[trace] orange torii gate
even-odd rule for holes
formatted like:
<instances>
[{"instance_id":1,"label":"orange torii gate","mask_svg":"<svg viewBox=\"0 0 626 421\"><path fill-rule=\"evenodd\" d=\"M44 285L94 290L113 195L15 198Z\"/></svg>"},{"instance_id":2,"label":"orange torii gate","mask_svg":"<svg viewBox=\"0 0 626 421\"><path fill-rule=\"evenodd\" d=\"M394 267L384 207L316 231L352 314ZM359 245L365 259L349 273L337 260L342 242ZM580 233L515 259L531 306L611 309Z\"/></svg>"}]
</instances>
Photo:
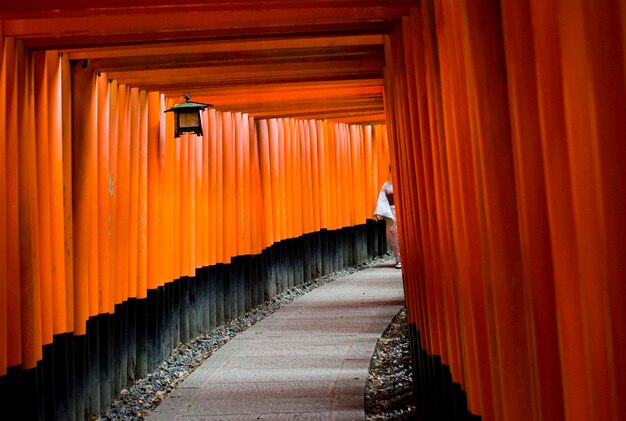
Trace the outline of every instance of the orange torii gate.
<instances>
[{"instance_id":1,"label":"orange torii gate","mask_svg":"<svg viewBox=\"0 0 626 421\"><path fill-rule=\"evenodd\" d=\"M626 229L621 213L626 201L626 143L625 8L620 1L411 0L316 2L240 1L235 7L221 1L218 10L194 3L191 10L137 0L134 9L107 9L97 0L86 10L71 0L62 2L67 10L50 11L36 0L32 17L16 2L2 7L0 82L0 400L29 396L35 403L25 417L57 411L68 416L105 407L130 379L145 374L177 344L203 329L219 325L286 288L384 251L369 212L391 162L397 196L405 291L418 389L426 402L423 416L493 420L616 420L625 419L626 345L626 260L621 245ZM172 121L162 112L172 105L173 90L195 83L210 100L211 89L227 106L202 113L205 135L172 139ZM157 56L185 58L179 49L204 62L200 67L161 69ZM212 42L234 27L241 35ZM89 67L89 57L111 72ZM190 42L168 45L177 34ZM284 73L267 59L274 53ZM193 12L197 27L184 26ZM136 69L118 68L126 60ZM250 284L251 273L263 281ZM348 114L336 119L337 108ZM181 305L181 296L195 300Z\"/></svg>"},{"instance_id":2,"label":"orange torii gate","mask_svg":"<svg viewBox=\"0 0 626 421\"><path fill-rule=\"evenodd\" d=\"M619 420L626 414L623 395L626 367L622 358L626 336L624 307L626 270L621 243L626 227L620 211L626 199L626 172L620 162L626 155L626 120L620 115L626 104L624 57L624 7L615 1L562 3L533 1L423 2L393 30L388 39L386 92L392 160L399 199L399 217L408 305L410 321L415 324L422 393L446 404L454 400L451 390L435 388L449 374L432 369L433 359L449 367L451 377L467 391L469 410L487 420ZM453 420L462 413L447 414Z\"/></svg>"},{"instance_id":3,"label":"orange torii gate","mask_svg":"<svg viewBox=\"0 0 626 421\"><path fill-rule=\"evenodd\" d=\"M208 110L202 114L205 136L184 135L174 140L171 115L163 113L172 103L161 95L108 80L106 74L98 75L54 53L33 55L9 38L4 41L3 69L14 63L17 72L3 72L3 96L7 121L2 148L3 176L3 272L12 276L2 276L0 370L6 380L14 377L6 370L17 366L22 373L36 372L37 367L49 364L43 352L68 334L73 338L71 355L56 354L59 372L45 380L66 391L65 403L90 411L105 404L126 385L126 379L144 376L181 341L186 342L203 331L240 316L253 307L295 285L385 252L385 248L368 249L368 237L381 235L371 219L381 181L387 178L388 148L384 126L352 126L320 120L279 118L257 120L243 113ZM180 322L155 326L160 305L175 311ZM82 391L76 396L69 396L70 384ZM31 85L36 87L34 98L28 94ZM196 297L191 305L185 297ZM75 412L66 408L68 418Z\"/></svg>"}]
</instances>

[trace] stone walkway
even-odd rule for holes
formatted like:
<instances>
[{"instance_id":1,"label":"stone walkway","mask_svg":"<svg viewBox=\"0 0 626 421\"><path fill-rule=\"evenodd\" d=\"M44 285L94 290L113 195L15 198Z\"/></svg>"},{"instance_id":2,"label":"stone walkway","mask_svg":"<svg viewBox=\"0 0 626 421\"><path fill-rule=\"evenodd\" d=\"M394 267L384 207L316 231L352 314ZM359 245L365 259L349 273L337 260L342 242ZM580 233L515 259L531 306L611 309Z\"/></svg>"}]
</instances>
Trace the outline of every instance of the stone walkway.
<instances>
[{"instance_id":1,"label":"stone walkway","mask_svg":"<svg viewBox=\"0 0 626 421\"><path fill-rule=\"evenodd\" d=\"M146 421L255 420L365 420L364 391L369 365L377 340L404 304L401 271L393 268L393 260L329 282L298 298L236 336L218 350L173 390L154 411L145 417Z\"/></svg>"}]
</instances>

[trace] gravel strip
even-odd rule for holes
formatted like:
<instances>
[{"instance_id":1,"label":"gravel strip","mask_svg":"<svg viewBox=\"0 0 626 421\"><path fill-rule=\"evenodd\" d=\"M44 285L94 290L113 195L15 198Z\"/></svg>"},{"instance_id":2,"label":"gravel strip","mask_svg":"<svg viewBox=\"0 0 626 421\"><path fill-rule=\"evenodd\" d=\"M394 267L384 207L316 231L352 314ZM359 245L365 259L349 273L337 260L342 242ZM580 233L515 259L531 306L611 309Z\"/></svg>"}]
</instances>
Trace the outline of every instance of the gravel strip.
<instances>
[{"instance_id":1,"label":"gravel strip","mask_svg":"<svg viewBox=\"0 0 626 421\"><path fill-rule=\"evenodd\" d=\"M385 420L414 420L416 416L416 400L413 387L413 376L408 336L408 327L406 313L406 309L402 308L396 315L377 343L370 364L368 377L365 390L365 403L366 421Z\"/></svg>"},{"instance_id":2,"label":"gravel strip","mask_svg":"<svg viewBox=\"0 0 626 421\"><path fill-rule=\"evenodd\" d=\"M235 319L196 338L175 348L167 359L159 365L155 371L138 380L132 386L122 390L119 398L112 403L108 411L100 416L99 421L111 420L120 421L143 421L143 416L154 410L168 394L198 366L233 337L295 299L320 286L336 279L382 263L392 258L391 252L374 259L333 273L292 288L247 313L243 317ZM408 352L407 334L401 327L398 314L386 330L385 335L405 335L396 341L392 338L380 339L370 367L376 380L368 380L366 391L366 407L371 408L368 412L368 420L396 419L400 420L409 418L394 418L398 414L411 413L408 395L410 388L410 372L404 362L408 361L404 355L398 356ZM403 362L402 367L387 366L398 364L399 360ZM396 356L390 359L383 356ZM388 373L380 371L385 369Z\"/></svg>"}]
</instances>

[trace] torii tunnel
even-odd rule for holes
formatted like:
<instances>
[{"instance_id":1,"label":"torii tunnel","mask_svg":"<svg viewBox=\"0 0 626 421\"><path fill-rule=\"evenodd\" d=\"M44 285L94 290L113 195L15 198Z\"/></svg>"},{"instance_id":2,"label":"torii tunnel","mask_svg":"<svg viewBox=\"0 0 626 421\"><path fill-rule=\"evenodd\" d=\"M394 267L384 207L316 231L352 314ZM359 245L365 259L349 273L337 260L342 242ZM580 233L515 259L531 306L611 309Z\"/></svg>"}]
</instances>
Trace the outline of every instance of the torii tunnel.
<instances>
[{"instance_id":1,"label":"torii tunnel","mask_svg":"<svg viewBox=\"0 0 626 421\"><path fill-rule=\"evenodd\" d=\"M21 398L27 402L16 419L76 420L101 413L128 383L152 370L177 344L240 315L294 285L387 252L383 229L372 214L380 186L391 175L396 191L403 278L414 369L419 390L433 400L456 403L456 395L465 394L468 412L486 421L626 420L626 222L622 210L626 208L626 3L618 0L254 0L195 2L180 0L27 0L0 4L0 417ZM172 113L164 113L185 95L213 105L200 113L204 133L174 137Z\"/></svg>"}]
</instances>

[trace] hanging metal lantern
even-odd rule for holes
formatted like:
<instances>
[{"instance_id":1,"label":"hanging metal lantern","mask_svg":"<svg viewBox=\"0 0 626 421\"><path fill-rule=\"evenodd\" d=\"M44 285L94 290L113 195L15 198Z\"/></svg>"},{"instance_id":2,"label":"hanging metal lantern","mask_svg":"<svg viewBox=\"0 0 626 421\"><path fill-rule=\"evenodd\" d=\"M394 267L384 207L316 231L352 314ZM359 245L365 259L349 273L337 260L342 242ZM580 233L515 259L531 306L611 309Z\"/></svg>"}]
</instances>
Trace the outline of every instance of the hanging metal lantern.
<instances>
[{"instance_id":1,"label":"hanging metal lantern","mask_svg":"<svg viewBox=\"0 0 626 421\"><path fill-rule=\"evenodd\" d=\"M190 101L190 95L185 95L186 101L175 105L164 112L174 112L174 126L175 128L174 137L179 138L182 133L194 133L199 136L202 136L202 129L200 111L212 105Z\"/></svg>"}]
</instances>

